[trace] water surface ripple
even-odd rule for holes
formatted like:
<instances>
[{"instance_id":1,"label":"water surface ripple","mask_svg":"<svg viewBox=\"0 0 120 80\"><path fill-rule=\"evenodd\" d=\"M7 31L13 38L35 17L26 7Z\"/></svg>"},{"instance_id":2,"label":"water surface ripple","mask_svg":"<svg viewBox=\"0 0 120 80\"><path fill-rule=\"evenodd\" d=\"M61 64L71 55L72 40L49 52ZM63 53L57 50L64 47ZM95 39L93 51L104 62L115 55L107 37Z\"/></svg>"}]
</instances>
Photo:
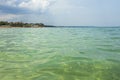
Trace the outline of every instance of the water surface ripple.
<instances>
[{"instance_id":1,"label":"water surface ripple","mask_svg":"<svg viewBox=\"0 0 120 80\"><path fill-rule=\"evenodd\" d=\"M10 28L6 29L2 28L1 30L0 28L0 80L120 80L120 28Z\"/></svg>"}]
</instances>

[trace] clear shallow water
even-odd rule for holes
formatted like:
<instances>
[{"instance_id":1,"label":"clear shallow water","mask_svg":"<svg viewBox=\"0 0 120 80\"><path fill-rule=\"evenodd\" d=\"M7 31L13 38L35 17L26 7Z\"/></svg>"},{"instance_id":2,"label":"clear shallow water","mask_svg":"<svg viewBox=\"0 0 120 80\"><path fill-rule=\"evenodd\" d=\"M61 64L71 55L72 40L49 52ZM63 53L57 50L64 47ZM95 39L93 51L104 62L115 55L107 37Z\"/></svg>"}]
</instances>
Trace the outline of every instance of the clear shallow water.
<instances>
[{"instance_id":1,"label":"clear shallow water","mask_svg":"<svg viewBox=\"0 0 120 80\"><path fill-rule=\"evenodd\" d=\"M120 80L120 28L11 28L5 29L0 29L0 80Z\"/></svg>"}]
</instances>

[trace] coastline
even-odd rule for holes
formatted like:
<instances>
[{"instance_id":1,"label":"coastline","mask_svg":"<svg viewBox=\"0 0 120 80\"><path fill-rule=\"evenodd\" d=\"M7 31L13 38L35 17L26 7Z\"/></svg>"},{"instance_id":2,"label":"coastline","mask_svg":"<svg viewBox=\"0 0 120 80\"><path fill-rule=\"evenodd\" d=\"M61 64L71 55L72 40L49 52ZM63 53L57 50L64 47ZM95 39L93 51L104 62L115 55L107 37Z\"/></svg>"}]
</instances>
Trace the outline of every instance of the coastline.
<instances>
[{"instance_id":1,"label":"coastline","mask_svg":"<svg viewBox=\"0 0 120 80\"><path fill-rule=\"evenodd\" d=\"M10 22L4 21L0 21L0 28L37 28L50 27L55 27L57 26L49 25L45 25L42 23L32 23L18 22Z\"/></svg>"},{"instance_id":2,"label":"coastline","mask_svg":"<svg viewBox=\"0 0 120 80\"><path fill-rule=\"evenodd\" d=\"M4 21L0 21L0 28L39 28L44 27L46 26L42 23L31 23L17 22L12 22Z\"/></svg>"},{"instance_id":3,"label":"coastline","mask_svg":"<svg viewBox=\"0 0 120 80\"><path fill-rule=\"evenodd\" d=\"M31 26L27 27L23 26L0 26L0 28L42 28L46 26Z\"/></svg>"}]
</instances>

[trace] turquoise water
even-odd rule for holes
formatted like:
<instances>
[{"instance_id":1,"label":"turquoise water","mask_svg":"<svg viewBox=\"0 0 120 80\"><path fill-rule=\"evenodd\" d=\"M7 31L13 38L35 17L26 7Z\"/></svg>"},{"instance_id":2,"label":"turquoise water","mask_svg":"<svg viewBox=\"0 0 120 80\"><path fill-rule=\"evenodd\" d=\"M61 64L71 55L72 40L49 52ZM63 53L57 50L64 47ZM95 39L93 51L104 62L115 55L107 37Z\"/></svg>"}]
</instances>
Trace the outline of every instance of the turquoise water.
<instances>
[{"instance_id":1,"label":"turquoise water","mask_svg":"<svg viewBox=\"0 0 120 80\"><path fill-rule=\"evenodd\" d=\"M0 30L0 80L120 80L120 28L4 28L6 29L2 28Z\"/></svg>"}]
</instances>

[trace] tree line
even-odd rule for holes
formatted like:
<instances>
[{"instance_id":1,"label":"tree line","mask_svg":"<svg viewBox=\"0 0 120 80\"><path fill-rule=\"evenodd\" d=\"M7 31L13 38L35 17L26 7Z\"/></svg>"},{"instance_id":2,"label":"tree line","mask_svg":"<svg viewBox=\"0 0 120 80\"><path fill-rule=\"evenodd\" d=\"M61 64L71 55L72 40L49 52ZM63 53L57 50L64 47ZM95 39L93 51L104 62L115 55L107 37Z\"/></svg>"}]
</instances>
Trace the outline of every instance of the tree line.
<instances>
[{"instance_id":1,"label":"tree line","mask_svg":"<svg viewBox=\"0 0 120 80\"><path fill-rule=\"evenodd\" d=\"M29 23L17 22L12 22L4 21L0 21L0 26L5 26L18 27L44 27L44 24L42 23Z\"/></svg>"}]
</instances>

